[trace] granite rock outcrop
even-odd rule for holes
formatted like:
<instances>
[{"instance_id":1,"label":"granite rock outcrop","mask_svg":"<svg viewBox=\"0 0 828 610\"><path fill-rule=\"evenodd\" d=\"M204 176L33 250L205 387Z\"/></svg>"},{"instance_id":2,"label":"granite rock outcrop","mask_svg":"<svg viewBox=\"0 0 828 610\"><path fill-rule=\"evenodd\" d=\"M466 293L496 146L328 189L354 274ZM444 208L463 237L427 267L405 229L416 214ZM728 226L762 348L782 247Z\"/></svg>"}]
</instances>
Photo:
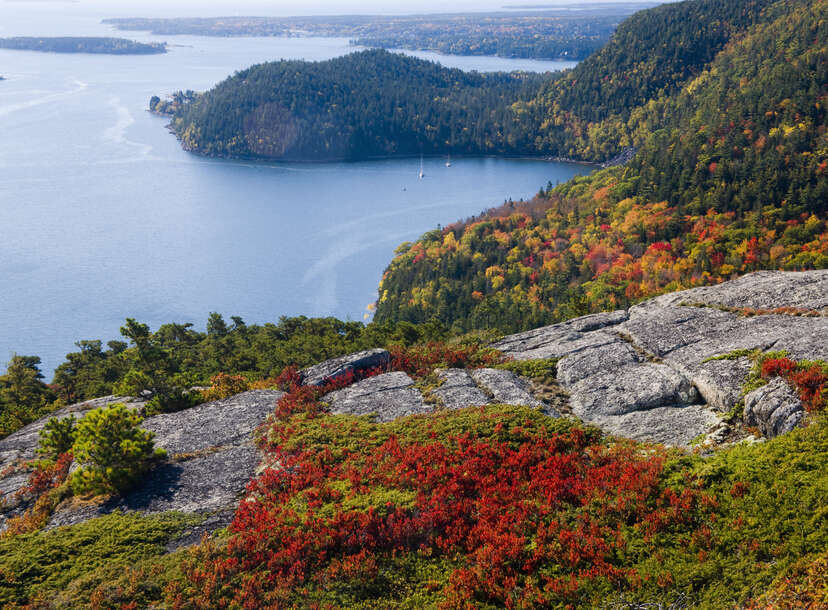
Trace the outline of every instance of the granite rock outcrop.
<instances>
[{"instance_id":1,"label":"granite rock outcrop","mask_svg":"<svg viewBox=\"0 0 828 610\"><path fill-rule=\"evenodd\" d=\"M750 392L744 397L744 422L746 426L758 428L764 436L771 438L792 431L802 420L805 414L803 406L798 396L786 381L781 378L777 377L764 386Z\"/></svg>"},{"instance_id":2,"label":"granite rock outcrop","mask_svg":"<svg viewBox=\"0 0 828 610\"><path fill-rule=\"evenodd\" d=\"M748 353L785 350L793 360L828 360L828 271L758 272L720 285L687 290L654 298L628 309L591 315L506 337L492 345L514 360L551 359L558 361L555 385L545 387L506 368L436 369L428 381L417 382L402 371L381 372L390 368L390 353L378 348L326 361L301 372L303 384L318 386L353 375L358 381L320 398L334 414L373 415L379 421L389 421L402 416L491 404L536 406L552 417L570 414L615 435L683 447L702 439L705 446L725 442L739 424L723 417L740 401L744 402L743 426L771 437L791 431L808 417L795 391L780 377L743 396L751 365ZM264 464L254 442L255 430L267 420L282 392L256 389L180 412L147 417L141 425L156 434L156 446L166 449L169 456L128 493L97 504L65 502L52 514L48 527L72 524L117 510L149 514L171 511L204 514L206 521L186 534L193 537L228 524L247 483ZM0 531L9 517L21 514L29 504L20 492L26 485L39 434L48 416L0 440ZM144 401L110 396L65 407L50 417L81 417L91 409L122 401L131 409L141 409Z\"/></svg>"},{"instance_id":3,"label":"granite rock outcrop","mask_svg":"<svg viewBox=\"0 0 828 610\"><path fill-rule=\"evenodd\" d=\"M304 369L299 373L304 385L321 386L351 375L356 376L360 373L377 369L386 369L390 366L391 355L386 349L371 349L331 359Z\"/></svg>"},{"instance_id":4,"label":"granite rock outcrop","mask_svg":"<svg viewBox=\"0 0 828 610\"><path fill-rule=\"evenodd\" d=\"M740 399L751 365L744 353L751 351L786 350L792 359L828 359L828 270L801 272L756 272L726 283L687 290L656 297L626 310L592 315L506 337L493 345L514 359L558 358L558 380L570 396L574 415L618 435L681 445L711 430L724 412L731 410ZM801 421L802 413L780 396L782 380L751 398L745 417L769 436L790 430Z\"/></svg>"},{"instance_id":5,"label":"granite rock outcrop","mask_svg":"<svg viewBox=\"0 0 828 610\"><path fill-rule=\"evenodd\" d=\"M184 411L148 417L140 426L155 433L155 445L167 451L168 459L147 474L140 484L121 497L114 497L101 504L82 504L70 502L60 505L50 519L48 527L73 524L117 510L150 514L172 511L209 515L214 529L225 526L231 518L238 500L255 471L261 457L253 441L254 432L274 410L276 401L283 393L257 389L222 400L203 404ZM20 514L28 506L18 493L26 485L29 471L24 462L34 457L40 431L49 417L37 421L5 439L0 440L0 474L0 497L5 501L0 516L0 530L9 517ZM92 409L116 402L124 402L133 408L139 408L141 403L115 397L107 397L67 407L55 413L52 417L80 416Z\"/></svg>"}]
</instances>

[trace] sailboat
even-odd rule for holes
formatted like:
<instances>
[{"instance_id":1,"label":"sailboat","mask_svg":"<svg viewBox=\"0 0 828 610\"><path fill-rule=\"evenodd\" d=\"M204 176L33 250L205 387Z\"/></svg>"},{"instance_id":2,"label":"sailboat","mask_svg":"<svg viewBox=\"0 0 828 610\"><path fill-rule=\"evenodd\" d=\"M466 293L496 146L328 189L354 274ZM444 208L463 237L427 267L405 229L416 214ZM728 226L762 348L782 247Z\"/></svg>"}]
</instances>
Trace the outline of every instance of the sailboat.
<instances>
[{"instance_id":1,"label":"sailboat","mask_svg":"<svg viewBox=\"0 0 828 610\"><path fill-rule=\"evenodd\" d=\"M451 163L450 155L449 154L446 162L445 165L447 168L451 167L452 164Z\"/></svg>"},{"instance_id":2,"label":"sailboat","mask_svg":"<svg viewBox=\"0 0 828 610\"><path fill-rule=\"evenodd\" d=\"M418 175L419 179L423 179L425 175L423 165L423 157L421 154L420 165L420 170Z\"/></svg>"}]
</instances>

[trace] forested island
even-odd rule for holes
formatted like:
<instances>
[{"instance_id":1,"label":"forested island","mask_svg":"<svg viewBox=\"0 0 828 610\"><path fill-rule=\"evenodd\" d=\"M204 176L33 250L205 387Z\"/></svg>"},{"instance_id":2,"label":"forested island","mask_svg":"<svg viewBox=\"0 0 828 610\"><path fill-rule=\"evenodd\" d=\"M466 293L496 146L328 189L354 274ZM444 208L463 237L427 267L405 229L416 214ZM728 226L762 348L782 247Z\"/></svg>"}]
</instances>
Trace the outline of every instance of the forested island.
<instances>
[{"instance_id":1,"label":"forested island","mask_svg":"<svg viewBox=\"0 0 828 610\"><path fill-rule=\"evenodd\" d=\"M638 9L652 4L635 4L607 5L575 11L562 7L552 11L517 13L484 13L394 16L252 17L180 18L121 18L103 20L119 30L148 31L158 35L262 36L317 36L350 38L352 44L361 46L435 51L448 54L473 55L491 55L518 58L582 60L604 45L621 20Z\"/></svg>"},{"instance_id":2,"label":"forested island","mask_svg":"<svg viewBox=\"0 0 828 610\"><path fill-rule=\"evenodd\" d=\"M510 119L515 101L529 102L548 77L527 73L471 73L445 68L435 63L379 50L368 50L322 62L284 61L261 64L239 72L209 91L177 106L171 126L187 150L211 156L316 161L448 153L521 155L533 150L534 135L523 122Z\"/></svg>"},{"instance_id":3,"label":"forested island","mask_svg":"<svg viewBox=\"0 0 828 610\"><path fill-rule=\"evenodd\" d=\"M164 43L143 43L122 38L102 37L11 37L9 38L0 38L0 49L21 50L60 53L78 53L128 55L138 55L159 54L168 52Z\"/></svg>"},{"instance_id":4,"label":"forested island","mask_svg":"<svg viewBox=\"0 0 828 610\"><path fill-rule=\"evenodd\" d=\"M183 110L185 106L189 105L197 99L199 94L191 90L185 91L177 91L165 99L162 99L158 96L151 96L149 103L149 111L158 115L172 117L178 112Z\"/></svg>"}]
</instances>

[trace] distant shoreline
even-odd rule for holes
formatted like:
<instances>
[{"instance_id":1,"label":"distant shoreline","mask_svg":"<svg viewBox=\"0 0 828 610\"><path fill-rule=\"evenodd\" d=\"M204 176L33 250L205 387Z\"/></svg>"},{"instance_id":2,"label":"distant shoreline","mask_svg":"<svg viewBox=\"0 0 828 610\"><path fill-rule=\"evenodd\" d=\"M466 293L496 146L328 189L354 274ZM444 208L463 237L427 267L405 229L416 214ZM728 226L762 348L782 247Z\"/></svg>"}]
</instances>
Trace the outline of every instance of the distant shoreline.
<instances>
[{"instance_id":1,"label":"distant shoreline","mask_svg":"<svg viewBox=\"0 0 828 610\"><path fill-rule=\"evenodd\" d=\"M163 54L167 52L166 43L143 43L122 38L104 37L11 37L7 38L0 38L0 50L29 51L69 54L143 55Z\"/></svg>"},{"instance_id":2,"label":"distant shoreline","mask_svg":"<svg viewBox=\"0 0 828 610\"><path fill-rule=\"evenodd\" d=\"M523 13L511 11L445 13L395 16L381 15L333 15L278 17L250 16L147 18L105 18L102 23L120 31L145 31L158 36L269 37L291 38L308 36L346 38L352 46L415 51L429 51L447 55L493 57L547 61L581 61L599 49L608 40L619 23L634 12L628 5L605 4L596 9L575 13L568 9Z\"/></svg>"},{"instance_id":3,"label":"distant shoreline","mask_svg":"<svg viewBox=\"0 0 828 610\"><path fill-rule=\"evenodd\" d=\"M293 163L313 165L321 165L333 163L356 163L376 161L394 160L419 159L421 155L417 154L382 155L367 156L358 158L342 157L325 159L287 158L281 158L277 159L251 155L231 155L209 154L203 153L186 146L169 123L166 128L180 143L183 150L198 157L230 161L243 161L276 164ZM456 160L467 159L502 159L574 164L597 168L605 167L602 163L569 158L544 155L512 154L452 154L452 158ZM449 153L422 154L423 159L437 159L446 158ZM156 116L169 118L169 115L163 114L147 110Z\"/></svg>"}]
</instances>

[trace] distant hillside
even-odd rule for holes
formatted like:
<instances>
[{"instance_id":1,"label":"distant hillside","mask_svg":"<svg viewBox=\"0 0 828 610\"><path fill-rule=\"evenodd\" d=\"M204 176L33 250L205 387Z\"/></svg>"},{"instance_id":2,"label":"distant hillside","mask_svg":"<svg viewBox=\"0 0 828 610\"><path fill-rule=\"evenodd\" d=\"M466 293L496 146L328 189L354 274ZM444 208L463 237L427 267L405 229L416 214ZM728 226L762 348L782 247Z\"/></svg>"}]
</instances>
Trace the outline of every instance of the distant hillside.
<instances>
[{"instance_id":1,"label":"distant hillside","mask_svg":"<svg viewBox=\"0 0 828 610\"><path fill-rule=\"evenodd\" d=\"M527 74L479 74L444 68L435 63L378 50L365 51L322 62L284 61L261 64L237 73L177 112L171 125L187 150L208 155L303 160L359 159L380 156L461 152L477 154L521 154L531 148L531 135L515 124L513 129L508 125L509 104L516 99L529 99L538 89L542 76Z\"/></svg>"},{"instance_id":2,"label":"distant hillside","mask_svg":"<svg viewBox=\"0 0 828 610\"><path fill-rule=\"evenodd\" d=\"M705 68L679 71L691 76L681 83L669 80L657 89L659 95L629 112L629 120L611 119L581 134L584 140L616 137L614 145L637 144L639 152L626 167L607 169L564 185L531 202L504 206L481 217L427 234L413 244L404 244L382 279L376 319L419 321L435 318L460 329L496 327L510 332L589 312L620 307L660 292L718 282L748 271L765 268L795 269L828 267L828 195L825 111L828 93L828 2L780 2L761 11L759 22L722 49ZM689 20L674 41L692 38L697 23ZM684 14L691 2L654 9ZM612 105L609 100L596 93L595 105ZM554 86L563 87L568 77Z\"/></svg>"},{"instance_id":3,"label":"distant hillside","mask_svg":"<svg viewBox=\"0 0 828 610\"><path fill-rule=\"evenodd\" d=\"M727 44L763 18L764 11L775 0L692 0L663 5L636 13L621 24L607 45L574 68L563 78L550 82L529 105L521 110L539 117L538 147L564 156L599 161L607 160L626 145L613 130L617 123L627 121L634 110L652 100L674 94L690 78L699 75Z\"/></svg>"},{"instance_id":4,"label":"distant hillside","mask_svg":"<svg viewBox=\"0 0 828 610\"><path fill-rule=\"evenodd\" d=\"M696 0L644 10L623 22L605 47L568 72L543 76L471 75L427 65L419 60L373 51L319 63L285 62L253 66L218 85L193 106L178 113L173 127L188 149L201 154L283 159L323 160L339 158L364 158L401 154L439 153L556 156L605 162L637 139L625 126L630 117L647 102L676 92L682 83L699 73L728 42L758 21L771 0Z\"/></svg>"},{"instance_id":5,"label":"distant hillside","mask_svg":"<svg viewBox=\"0 0 828 610\"><path fill-rule=\"evenodd\" d=\"M123 55L130 54L155 54L166 53L166 45L158 43L142 43L120 38L96 37L13 37L11 38L0 38L0 49L21 50L60 53L82 53Z\"/></svg>"}]
</instances>

